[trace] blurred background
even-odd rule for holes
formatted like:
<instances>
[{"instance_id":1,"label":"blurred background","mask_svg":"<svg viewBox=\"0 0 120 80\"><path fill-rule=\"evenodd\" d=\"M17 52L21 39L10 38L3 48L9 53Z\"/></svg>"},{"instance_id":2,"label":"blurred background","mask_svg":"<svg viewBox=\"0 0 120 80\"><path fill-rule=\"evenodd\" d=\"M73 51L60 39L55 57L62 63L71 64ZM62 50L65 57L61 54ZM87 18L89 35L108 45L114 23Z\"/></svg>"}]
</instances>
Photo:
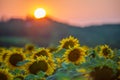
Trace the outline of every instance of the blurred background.
<instances>
[{"instance_id":1,"label":"blurred background","mask_svg":"<svg viewBox=\"0 0 120 80\"><path fill-rule=\"evenodd\" d=\"M57 46L58 45L60 40L71 35L79 39L81 45L86 45L91 47L95 47L96 45L105 44L107 44L111 46L109 47L116 48L120 48L120 36L119 38L120 32L120 4L120 0L33 0L0 0L0 46L9 47L13 46L17 46L21 47L25 45L26 44L30 43L43 47L53 46ZM42 18L35 18L34 16L35 10L38 8L43 8L46 12L46 16Z\"/></svg>"}]
</instances>

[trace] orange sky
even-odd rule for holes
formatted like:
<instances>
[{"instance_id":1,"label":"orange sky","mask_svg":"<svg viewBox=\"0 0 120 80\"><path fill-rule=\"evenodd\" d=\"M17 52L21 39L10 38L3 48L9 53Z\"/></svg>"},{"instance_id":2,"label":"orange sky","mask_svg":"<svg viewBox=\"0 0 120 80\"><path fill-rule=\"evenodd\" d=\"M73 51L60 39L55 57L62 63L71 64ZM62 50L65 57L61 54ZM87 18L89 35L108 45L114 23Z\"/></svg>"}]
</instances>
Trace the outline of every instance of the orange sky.
<instances>
[{"instance_id":1,"label":"orange sky","mask_svg":"<svg viewBox=\"0 0 120 80\"><path fill-rule=\"evenodd\" d=\"M94 24L107 23L120 23L120 0L0 0L0 17L10 18L11 17L21 17L23 18L28 15L32 15L35 9L41 7L46 9L47 10L47 14L54 17L55 18L59 20L61 20L71 24L80 25Z\"/></svg>"}]
</instances>

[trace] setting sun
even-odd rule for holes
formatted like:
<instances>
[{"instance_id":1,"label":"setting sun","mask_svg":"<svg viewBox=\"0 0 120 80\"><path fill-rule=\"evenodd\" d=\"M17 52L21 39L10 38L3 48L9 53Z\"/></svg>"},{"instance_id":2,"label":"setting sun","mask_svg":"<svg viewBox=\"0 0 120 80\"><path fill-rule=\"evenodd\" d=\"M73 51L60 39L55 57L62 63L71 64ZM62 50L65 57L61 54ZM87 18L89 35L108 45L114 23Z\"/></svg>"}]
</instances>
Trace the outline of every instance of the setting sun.
<instances>
[{"instance_id":1,"label":"setting sun","mask_svg":"<svg viewBox=\"0 0 120 80\"><path fill-rule=\"evenodd\" d=\"M46 16L46 12L45 9L41 8L39 8L35 10L34 15L35 17L39 19L40 18L44 18Z\"/></svg>"}]
</instances>

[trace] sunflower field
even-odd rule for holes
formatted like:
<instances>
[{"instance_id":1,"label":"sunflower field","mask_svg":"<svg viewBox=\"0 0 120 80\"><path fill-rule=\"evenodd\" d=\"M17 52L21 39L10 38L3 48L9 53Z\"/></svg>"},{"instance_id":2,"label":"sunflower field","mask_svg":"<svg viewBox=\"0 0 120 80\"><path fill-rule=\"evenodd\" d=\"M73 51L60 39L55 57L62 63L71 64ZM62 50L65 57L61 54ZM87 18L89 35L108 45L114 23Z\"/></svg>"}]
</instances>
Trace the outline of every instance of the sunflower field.
<instances>
[{"instance_id":1,"label":"sunflower field","mask_svg":"<svg viewBox=\"0 0 120 80\"><path fill-rule=\"evenodd\" d=\"M120 80L120 50L118 49L111 49L109 45L99 45L93 48L86 46L81 46L78 39L72 36L70 36L61 40L60 39L59 45L56 47L49 47L47 48L34 46L33 44L28 44L21 48L22 47L14 47L6 48L0 47L0 80Z\"/></svg>"}]
</instances>

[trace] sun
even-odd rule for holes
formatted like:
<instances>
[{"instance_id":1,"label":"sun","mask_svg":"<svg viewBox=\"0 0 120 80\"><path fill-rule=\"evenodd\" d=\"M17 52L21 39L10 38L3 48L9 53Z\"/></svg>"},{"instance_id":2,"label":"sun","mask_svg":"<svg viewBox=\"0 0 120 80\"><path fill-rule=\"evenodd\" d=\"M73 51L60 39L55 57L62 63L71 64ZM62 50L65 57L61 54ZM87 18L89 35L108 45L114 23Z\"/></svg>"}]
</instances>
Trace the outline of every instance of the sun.
<instances>
[{"instance_id":1,"label":"sun","mask_svg":"<svg viewBox=\"0 0 120 80\"><path fill-rule=\"evenodd\" d=\"M45 9L41 8L37 8L34 12L34 14L35 18L40 19L40 18L44 18L46 16L46 12Z\"/></svg>"}]
</instances>

